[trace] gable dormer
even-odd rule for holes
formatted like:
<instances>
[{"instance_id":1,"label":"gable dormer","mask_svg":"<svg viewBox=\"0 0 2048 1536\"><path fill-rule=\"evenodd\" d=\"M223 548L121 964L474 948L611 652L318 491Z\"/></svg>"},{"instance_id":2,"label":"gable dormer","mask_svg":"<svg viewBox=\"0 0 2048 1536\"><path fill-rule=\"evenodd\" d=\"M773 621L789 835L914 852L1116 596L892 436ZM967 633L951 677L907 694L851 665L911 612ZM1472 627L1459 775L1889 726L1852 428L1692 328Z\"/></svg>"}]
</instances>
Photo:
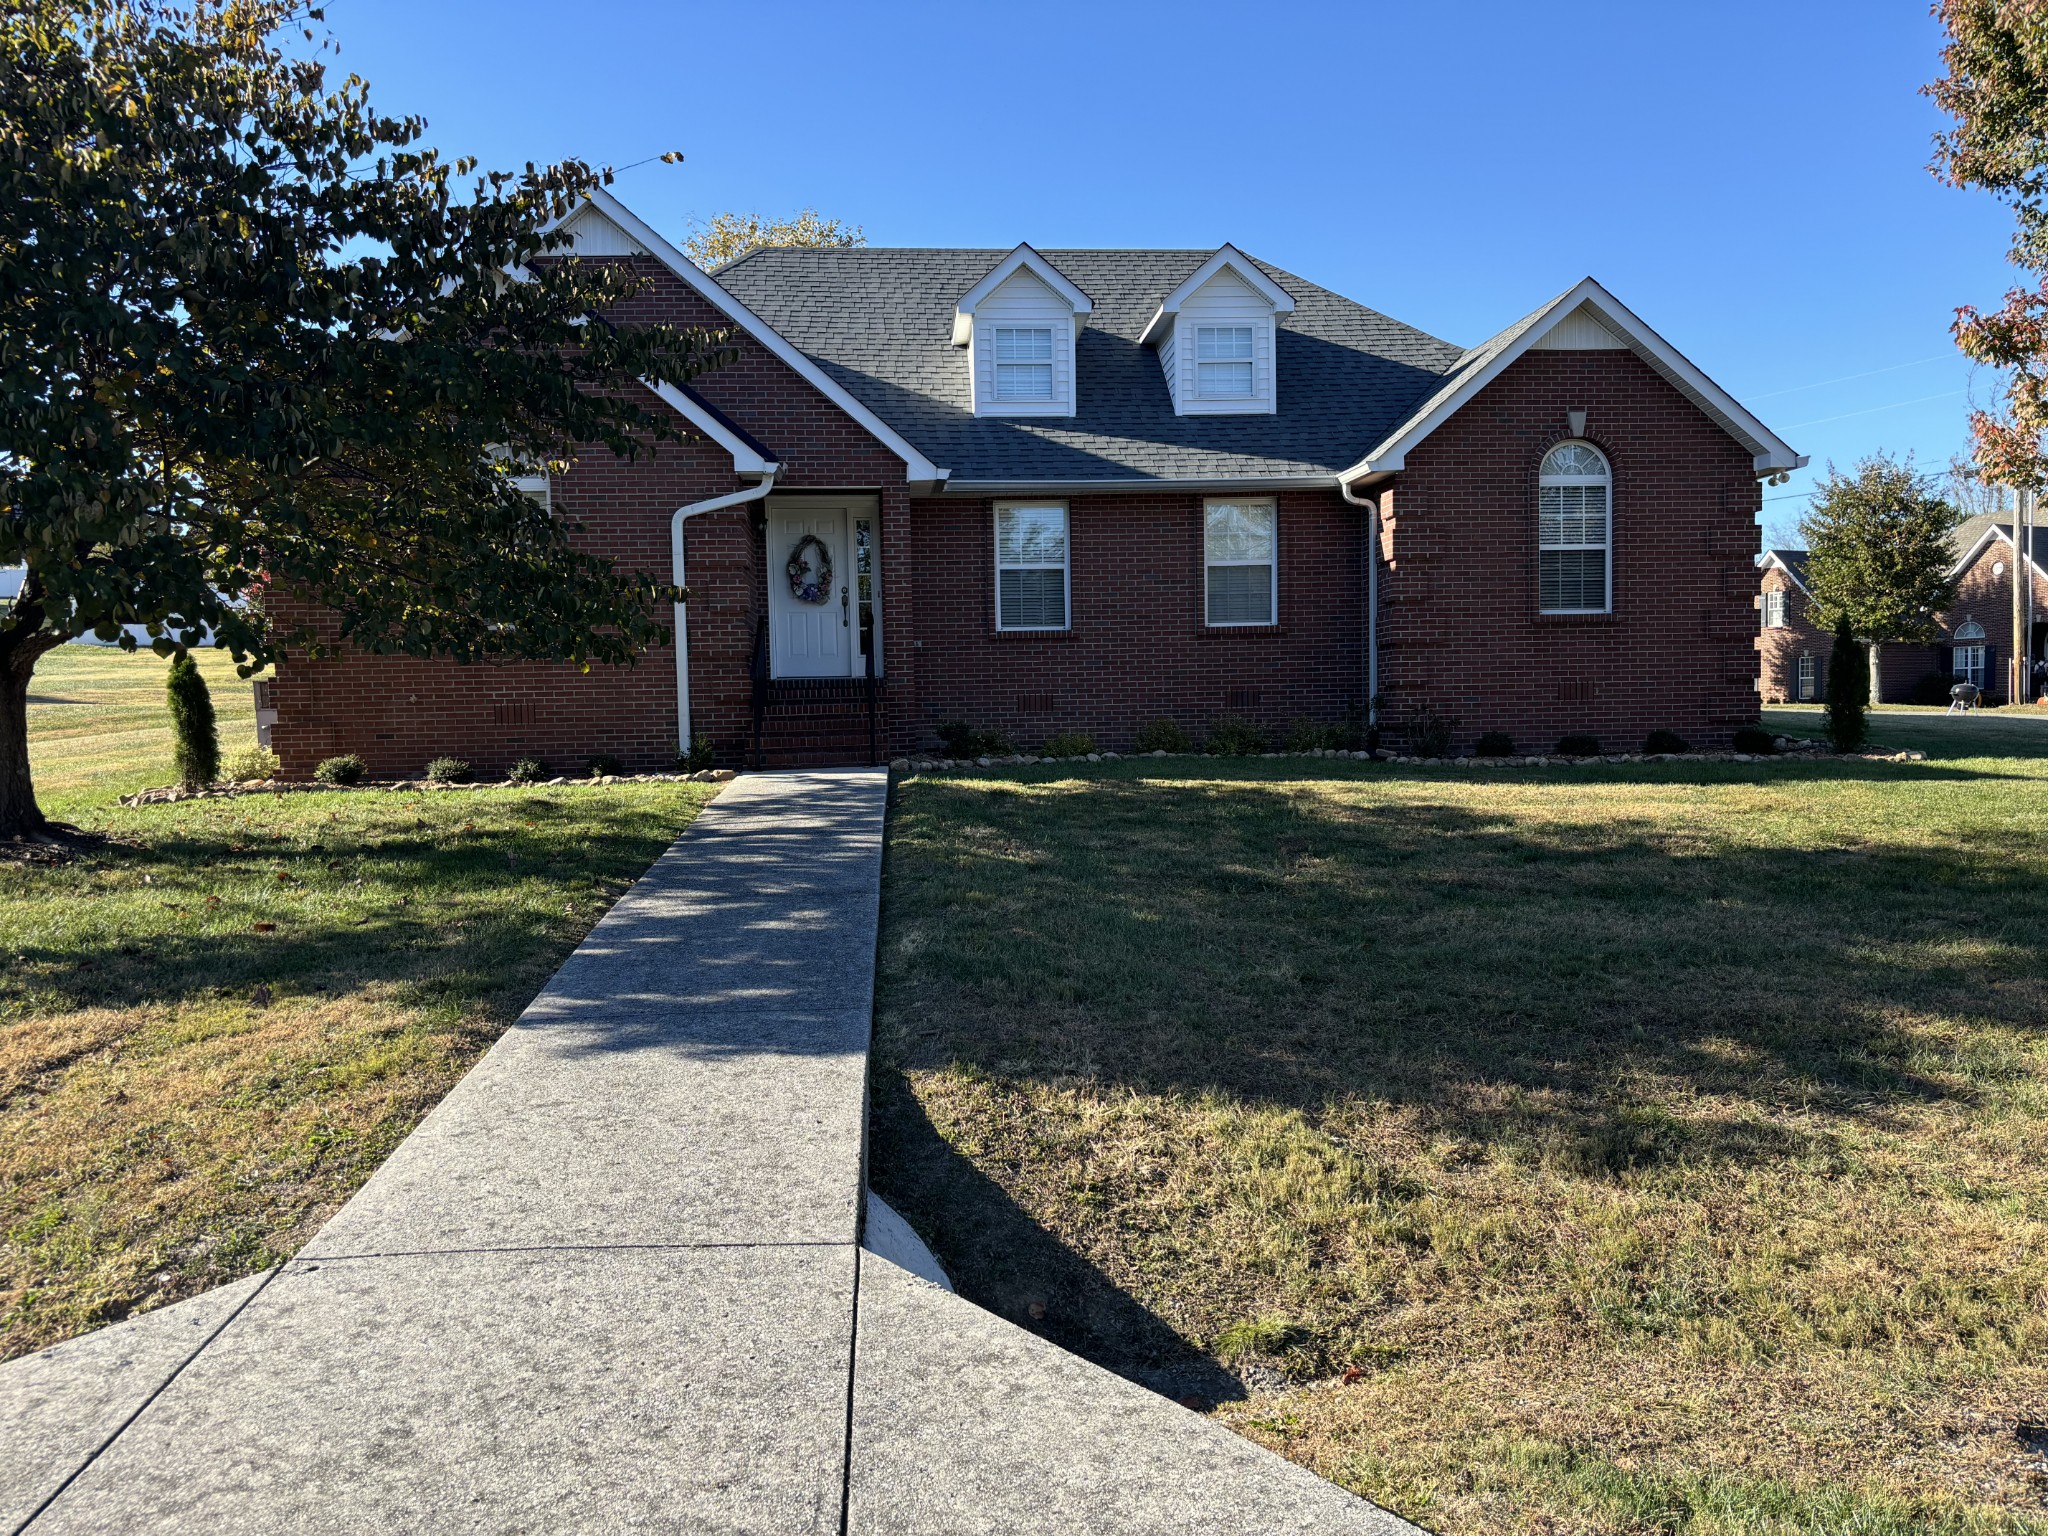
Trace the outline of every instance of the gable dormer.
<instances>
[{"instance_id":1,"label":"gable dormer","mask_svg":"<svg viewBox=\"0 0 2048 1536\"><path fill-rule=\"evenodd\" d=\"M1293 311L1294 300L1234 246L1224 245L1164 299L1140 341L1156 347L1176 414L1271 413L1277 411L1276 316Z\"/></svg>"},{"instance_id":2,"label":"gable dormer","mask_svg":"<svg viewBox=\"0 0 2048 1536\"><path fill-rule=\"evenodd\" d=\"M1019 245L957 302L951 341L967 351L972 381L973 408L976 415L1074 415L1076 406L1075 352L1077 332L1092 309L1091 299L1028 245Z\"/></svg>"}]
</instances>

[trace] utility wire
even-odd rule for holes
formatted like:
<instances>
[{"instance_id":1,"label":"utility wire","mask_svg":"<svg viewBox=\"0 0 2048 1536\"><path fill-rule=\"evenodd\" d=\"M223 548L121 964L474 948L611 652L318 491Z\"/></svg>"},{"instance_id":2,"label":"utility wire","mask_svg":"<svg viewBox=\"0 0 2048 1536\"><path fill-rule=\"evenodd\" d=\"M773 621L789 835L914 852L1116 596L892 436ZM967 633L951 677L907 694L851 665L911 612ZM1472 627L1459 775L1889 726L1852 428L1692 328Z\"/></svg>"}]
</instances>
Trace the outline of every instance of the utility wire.
<instances>
[{"instance_id":1,"label":"utility wire","mask_svg":"<svg viewBox=\"0 0 2048 1536\"><path fill-rule=\"evenodd\" d=\"M1772 398L1792 393L1821 388L1845 382L1849 382L1956 357L1956 353L1951 352L1934 356L1879 368L1841 377L1749 395L1744 398L1755 400Z\"/></svg>"},{"instance_id":2,"label":"utility wire","mask_svg":"<svg viewBox=\"0 0 2048 1536\"><path fill-rule=\"evenodd\" d=\"M1798 429L1933 401L1956 398L1967 394L1967 390L1957 389L1899 402L1847 412L1790 425L1783 430L1790 431Z\"/></svg>"}]
</instances>

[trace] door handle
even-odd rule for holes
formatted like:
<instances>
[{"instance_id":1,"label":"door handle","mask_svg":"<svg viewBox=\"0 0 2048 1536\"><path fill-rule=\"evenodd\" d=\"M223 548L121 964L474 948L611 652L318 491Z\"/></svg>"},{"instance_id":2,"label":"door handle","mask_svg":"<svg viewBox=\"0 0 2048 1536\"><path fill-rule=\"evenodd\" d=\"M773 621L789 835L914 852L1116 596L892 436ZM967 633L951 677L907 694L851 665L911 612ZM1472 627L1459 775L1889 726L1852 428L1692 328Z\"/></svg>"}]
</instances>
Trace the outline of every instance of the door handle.
<instances>
[{"instance_id":1,"label":"door handle","mask_svg":"<svg viewBox=\"0 0 2048 1536\"><path fill-rule=\"evenodd\" d=\"M849 612L849 587L843 584L841 593L842 615L842 627L850 627Z\"/></svg>"}]
</instances>

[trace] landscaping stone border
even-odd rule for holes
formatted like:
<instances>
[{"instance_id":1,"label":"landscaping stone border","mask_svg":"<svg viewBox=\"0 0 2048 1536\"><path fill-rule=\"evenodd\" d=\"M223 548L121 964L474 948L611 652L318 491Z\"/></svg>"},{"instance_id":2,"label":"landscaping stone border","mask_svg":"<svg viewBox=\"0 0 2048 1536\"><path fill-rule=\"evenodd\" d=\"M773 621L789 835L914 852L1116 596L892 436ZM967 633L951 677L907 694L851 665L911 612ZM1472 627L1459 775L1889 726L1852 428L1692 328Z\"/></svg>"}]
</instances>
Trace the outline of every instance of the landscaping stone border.
<instances>
[{"instance_id":1,"label":"landscaping stone border","mask_svg":"<svg viewBox=\"0 0 2048 1536\"><path fill-rule=\"evenodd\" d=\"M738 776L735 769L711 769L685 773L665 773L579 777L559 776L543 780L493 780L461 782L426 780L400 780L340 785L316 781L270 780L219 783L199 788L168 786L146 789L121 798L119 804L130 807L206 798L228 798L260 794L381 792L429 793L499 789L532 789L575 786L602 787L623 784L680 783L725 783Z\"/></svg>"}]
</instances>

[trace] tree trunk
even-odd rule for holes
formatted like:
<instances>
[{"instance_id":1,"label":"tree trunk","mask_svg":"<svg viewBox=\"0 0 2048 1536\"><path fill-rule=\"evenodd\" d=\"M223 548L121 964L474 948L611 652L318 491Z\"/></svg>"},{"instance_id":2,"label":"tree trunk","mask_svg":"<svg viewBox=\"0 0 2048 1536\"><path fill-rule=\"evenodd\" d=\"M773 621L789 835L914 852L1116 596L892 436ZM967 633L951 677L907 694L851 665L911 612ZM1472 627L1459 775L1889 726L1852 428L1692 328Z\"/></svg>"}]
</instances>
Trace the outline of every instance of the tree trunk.
<instances>
[{"instance_id":1,"label":"tree trunk","mask_svg":"<svg viewBox=\"0 0 2048 1536\"><path fill-rule=\"evenodd\" d=\"M1882 702L1882 691L1880 659L1880 644L1873 640L1867 647L1867 664L1869 676L1868 701L1873 705Z\"/></svg>"},{"instance_id":2,"label":"tree trunk","mask_svg":"<svg viewBox=\"0 0 2048 1536\"><path fill-rule=\"evenodd\" d=\"M48 824L36 801L28 756L26 708L29 685L37 660L63 642L63 636L42 630L43 608L39 586L31 567L22 590L0 631L0 840L14 840L42 833Z\"/></svg>"}]
</instances>

